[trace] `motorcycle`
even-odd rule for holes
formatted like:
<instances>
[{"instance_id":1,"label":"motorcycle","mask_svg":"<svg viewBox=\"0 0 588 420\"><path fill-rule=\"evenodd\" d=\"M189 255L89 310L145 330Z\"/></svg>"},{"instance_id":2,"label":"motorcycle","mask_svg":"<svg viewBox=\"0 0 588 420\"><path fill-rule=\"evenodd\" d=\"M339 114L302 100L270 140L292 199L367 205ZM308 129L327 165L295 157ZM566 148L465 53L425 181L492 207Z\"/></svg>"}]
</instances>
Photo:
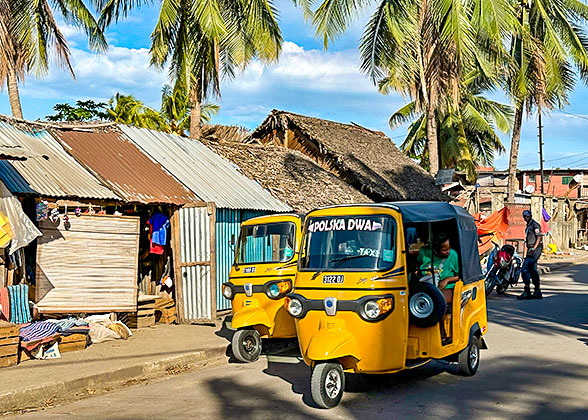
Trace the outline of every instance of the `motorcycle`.
<instances>
[{"instance_id":1,"label":"motorcycle","mask_svg":"<svg viewBox=\"0 0 588 420\"><path fill-rule=\"evenodd\" d=\"M485 285L486 297L496 288L497 295L506 295L507 287L513 287L518 284L520 276L523 259L516 251L513 245L506 244L501 247L493 241L494 247L488 258L485 276Z\"/></svg>"}]
</instances>

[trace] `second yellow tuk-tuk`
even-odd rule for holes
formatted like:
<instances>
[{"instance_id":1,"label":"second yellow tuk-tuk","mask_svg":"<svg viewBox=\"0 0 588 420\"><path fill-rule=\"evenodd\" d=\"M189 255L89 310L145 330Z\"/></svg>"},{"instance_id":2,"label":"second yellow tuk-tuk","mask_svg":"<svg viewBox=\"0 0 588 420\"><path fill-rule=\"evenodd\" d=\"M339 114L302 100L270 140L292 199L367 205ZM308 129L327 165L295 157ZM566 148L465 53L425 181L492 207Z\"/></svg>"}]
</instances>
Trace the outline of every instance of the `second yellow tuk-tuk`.
<instances>
[{"instance_id":1,"label":"second yellow tuk-tuk","mask_svg":"<svg viewBox=\"0 0 588 420\"><path fill-rule=\"evenodd\" d=\"M326 207L307 214L294 291L286 298L287 309L295 319L301 353L306 363L312 367L311 391L314 402L320 407L329 408L339 404L345 385L344 371L360 373L390 373L419 366L433 359L444 359L456 363L457 373L469 376L475 374L479 365L479 350L486 347L483 338L487 328L485 290L477 250L477 231L472 217L462 208L440 202L404 202Z\"/></svg>"},{"instance_id":2,"label":"second yellow tuk-tuk","mask_svg":"<svg viewBox=\"0 0 588 420\"><path fill-rule=\"evenodd\" d=\"M233 315L231 325L236 331L232 339L232 348L235 358L242 362L252 362L258 359L262 350L262 337L273 338L291 338L296 336L294 321L284 306L285 295L292 290L295 275L301 236L302 216L298 214L280 214L257 217L243 222L235 251L235 260L227 282L223 284L223 295L231 301Z\"/></svg>"}]
</instances>

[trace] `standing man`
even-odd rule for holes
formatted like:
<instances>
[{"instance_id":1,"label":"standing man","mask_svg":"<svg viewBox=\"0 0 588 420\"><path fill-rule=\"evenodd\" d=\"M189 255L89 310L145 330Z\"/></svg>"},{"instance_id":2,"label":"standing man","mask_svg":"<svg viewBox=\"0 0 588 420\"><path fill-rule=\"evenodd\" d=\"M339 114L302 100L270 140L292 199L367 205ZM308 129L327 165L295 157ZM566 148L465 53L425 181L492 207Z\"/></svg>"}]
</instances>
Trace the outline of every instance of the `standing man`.
<instances>
[{"instance_id":1,"label":"standing man","mask_svg":"<svg viewBox=\"0 0 588 420\"><path fill-rule=\"evenodd\" d=\"M523 210L523 217L527 224L525 232L527 253L522 266L521 273L525 287L523 293L517 299L542 299L542 294L540 288L540 278L537 266L537 262L542 252L543 247L542 242L541 227L539 223L532 219L532 213L528 210ZM530 286L531 279L534 287L534 291L531 295Z\"/></svg>"}]
</instances>

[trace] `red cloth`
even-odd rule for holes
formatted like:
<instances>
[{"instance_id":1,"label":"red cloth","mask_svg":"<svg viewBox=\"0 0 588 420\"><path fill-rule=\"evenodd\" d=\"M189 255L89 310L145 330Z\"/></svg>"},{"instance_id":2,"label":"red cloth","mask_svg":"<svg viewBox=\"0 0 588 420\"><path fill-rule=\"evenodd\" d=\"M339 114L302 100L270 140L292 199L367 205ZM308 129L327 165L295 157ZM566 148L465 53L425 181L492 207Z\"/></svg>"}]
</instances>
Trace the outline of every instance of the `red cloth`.
<instances>
[{"instance_id":1,"label":"red cloth","mask_svg":"<svg viewBox=\"0 0 588 420\"><path fill-rule=\"evenodd\" d=\"M9 292L7 287L2 287L4 288L0 288L0 304L2 307L0 314L0 320L10 321L10 307Z\"/></svg>"},{"instance_id":2,"label":"red cloth","mask_svg":"<svg viewBox=\"0 0 588 420\"><path fill-rule=\"evenodd\" d=\"M161 245L154 243L152 240L153 225L148 221L147 224L148 225L150 230L149 234L150 248L150 253L152 254L161 255L164 253L165 247Z\"/></svg>"},{"instance_id":3,"label":"red cloth","mask_svg":"<svg viewBox=\"0 0 588 420\"><path fill-rule=\"evenodd\" d=\"M489 217L482 220L481 218L481 214L477 214L475 217L478 230L478 235L482 235L492 233L493 235L484 236L480 238L481 242L478 244L479 254L482 254L494 246L492 242L497 242L503 239L503 235L507 230L509 226L508 221L508 217L507 209L506 207L502 209L494 212Z\"/></svg>"}]
</instances>

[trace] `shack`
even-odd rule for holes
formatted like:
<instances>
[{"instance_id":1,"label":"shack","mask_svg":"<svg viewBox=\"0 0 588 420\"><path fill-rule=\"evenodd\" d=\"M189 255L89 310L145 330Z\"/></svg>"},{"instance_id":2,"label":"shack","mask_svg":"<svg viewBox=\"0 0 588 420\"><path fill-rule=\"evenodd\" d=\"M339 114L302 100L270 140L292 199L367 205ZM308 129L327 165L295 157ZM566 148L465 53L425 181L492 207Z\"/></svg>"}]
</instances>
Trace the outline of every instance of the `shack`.
<instances>
[{"instance_id":1,"label":"shack","mask_svg":"<svg viewBox=\"0 0 588 420\"><path fill-rule=\"evenodd\" d=\"M217 310L230 310L230 303L222 294L221 285L228 277L234 258L234 244L239 232L241 222L250 218L266 214L291 211L292 207L277 199L257 182L240 173L234 165L200 142L171 134L119 125L121 131L148 156L189 189L202 201L201 205L186 205L172 217L172 237L179 246L179 254L175 261L176 278L181 278L182 286L181 290L182 314L183 320L190 322L214 319ZM212 243L206 237L213 238Z\"/></svg>"},{"instance_id":2,"label":"shack","mask_svg":"<svg viewBox=\"0 0 588 420\"><path fill-rule=\"evenodd\" d=\"M245 141L246 143L269 144L299 151L306 155L322 167L336 175L375 202L390 201L418 200L449 201L448 196L435 186L434 179L424 170L400 151L384 133L366 128L356 124L346 124L300 115L285 111L273 110L253 133Z\"/></svg>"}]
</instances>

